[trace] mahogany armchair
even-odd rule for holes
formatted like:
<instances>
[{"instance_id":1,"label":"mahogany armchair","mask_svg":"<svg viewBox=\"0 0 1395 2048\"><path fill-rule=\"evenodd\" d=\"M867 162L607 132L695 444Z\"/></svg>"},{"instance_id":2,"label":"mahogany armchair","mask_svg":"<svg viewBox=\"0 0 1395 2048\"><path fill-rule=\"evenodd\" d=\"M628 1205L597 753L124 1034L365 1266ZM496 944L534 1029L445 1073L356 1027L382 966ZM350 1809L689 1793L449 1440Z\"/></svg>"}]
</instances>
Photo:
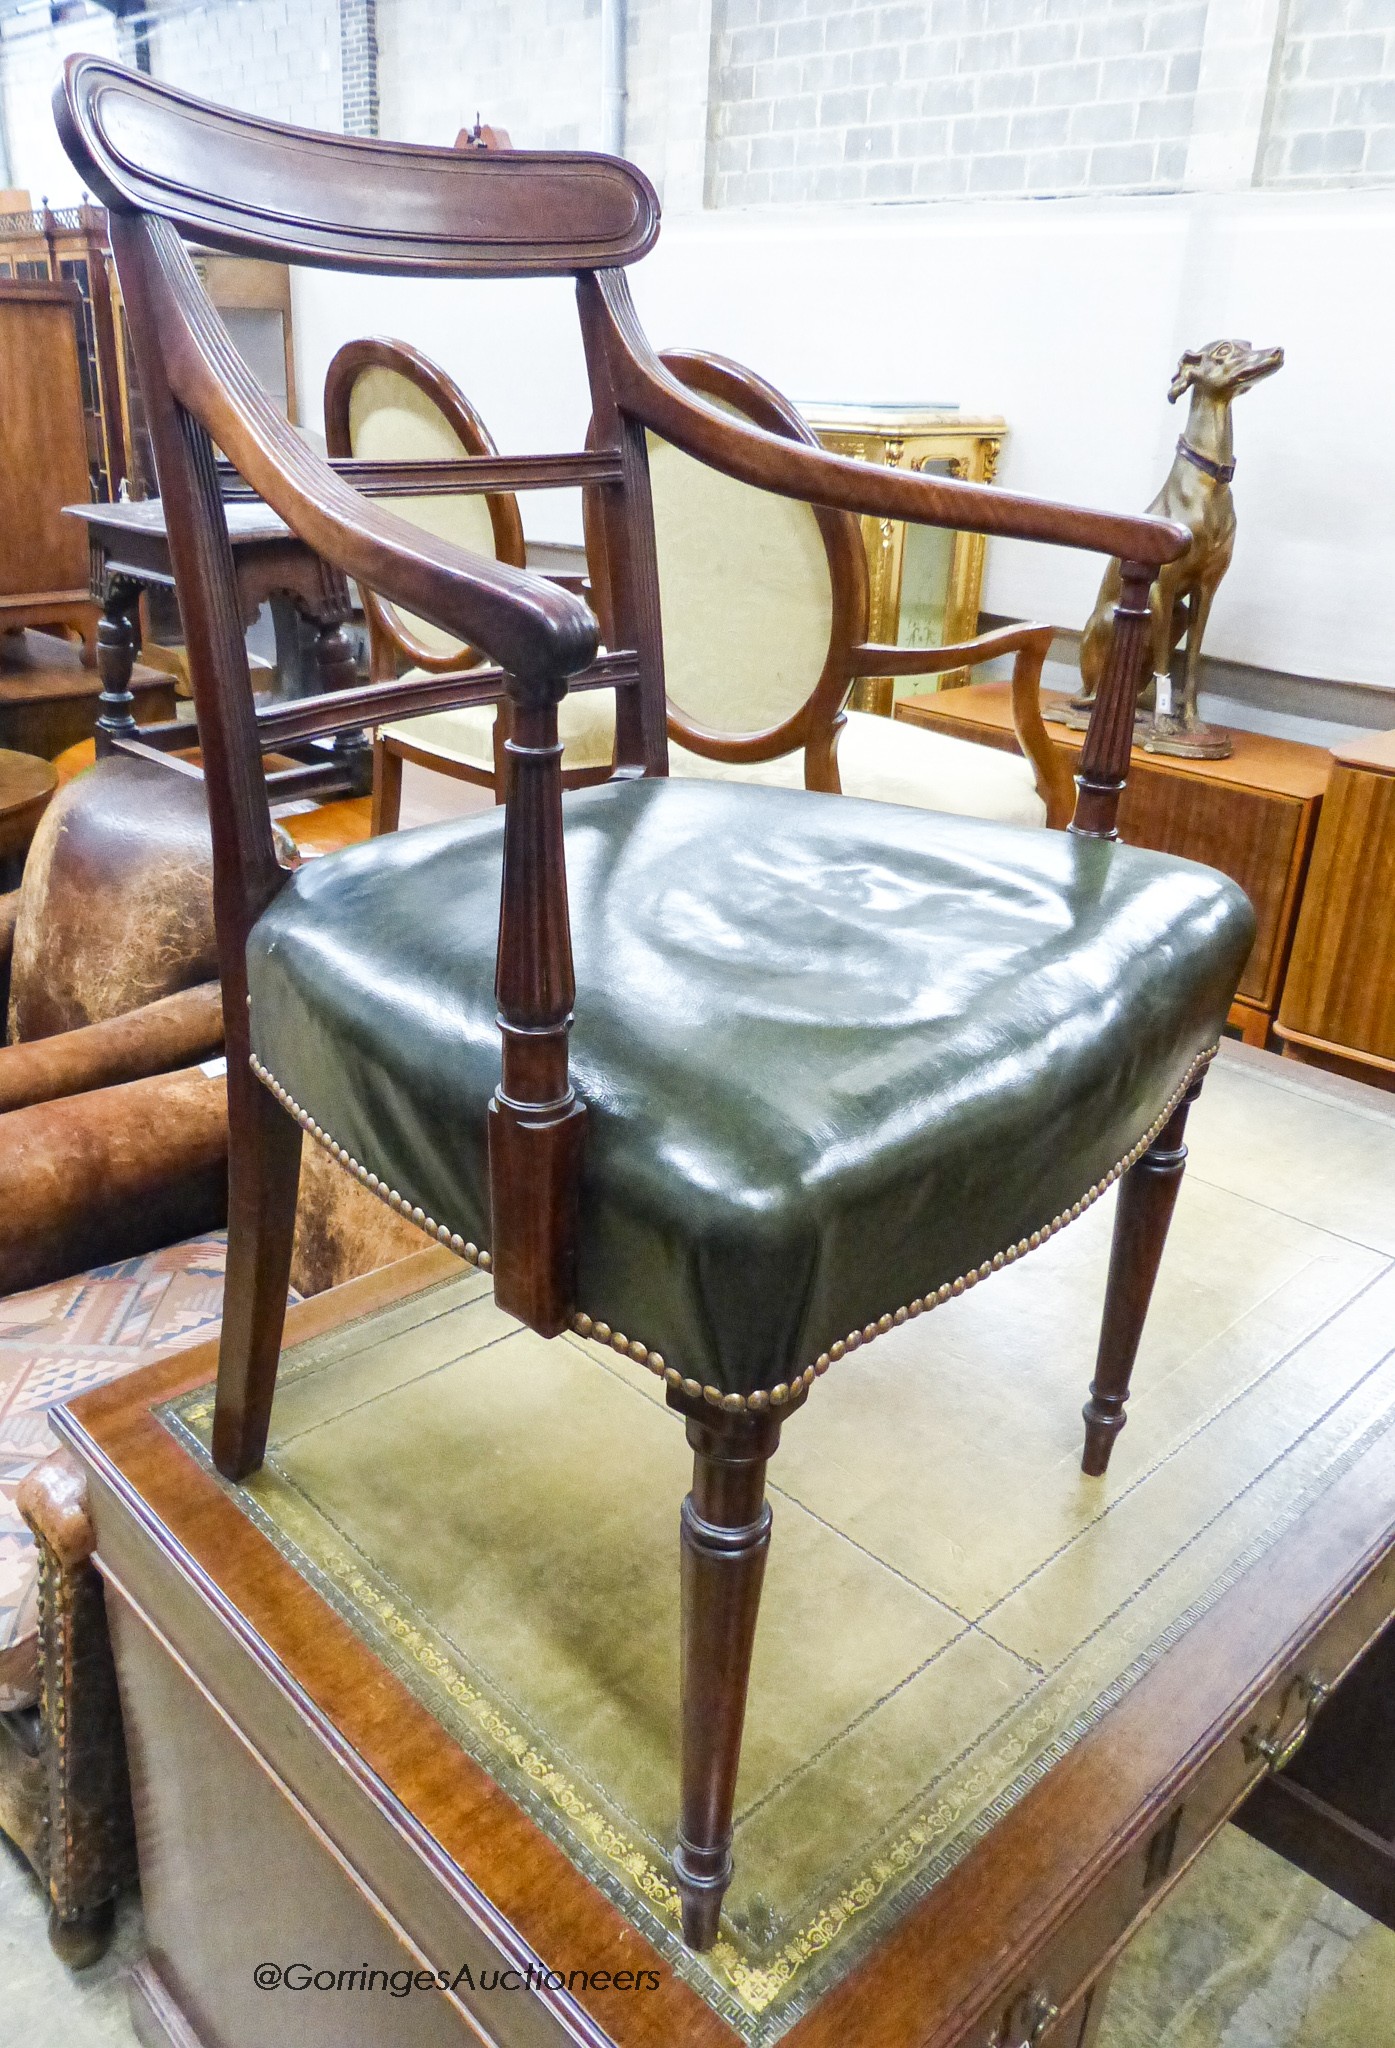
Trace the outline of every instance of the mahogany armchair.
<instances>
[{"instance_id":1,"label":"mahogany armchair","mask_svg":"<svg viewBox=\"0 0 1395 2048\"><path fill-rule=\"evenodd\" d=\"M1040 677L1052 636L1048 626L1021 625L941 648L881 647L869 642L868 572L858 519L846 511L773 497L713 470L651 434L648 453L661 598L671 774L838 792L960 814L1066 826L1075 794L1065 757L1046 732L1039 705ZM404 343L376 338L347 343L330 364L325 391L326 436L332 455L405 459L432 448L439 457L495 451L469 401L444 371ZM1021 759L847 708L853 685L863 675L941 673L1013 655L1012 706ZM382 726L374 737L374 830L395 830L400 814L402 765L406 760L502 795L506 707L473 706ZM659 359L684 385L771 432L816 448L819 443L795 408L766 381L729 359L672 350ZM610 692L567 699L560 718L565 786L580 786L614 764L614 702ZM405 514L439 532L463 504L475 507L477 546L521 564L522 533L514 499L481 501L445 492L400 503ZM457 643L430 653L371 593L365 593L377 673L466 665L473 652ZM589 552L603 636L612 638L598 497L586 499Z\"/></svg>"},{"instance_id":2,"label":"mahogany armchair","mask_svg":"<svg viewBox=\"0 0 1395 2048\"><path fill-rule=\"evenodd\" d=\"M56 109L69 156L106 204L166 501L196 695L213 837L232 1125L229 1267L214 1424L215 1462L235 1479L262 1460L278 1362L302 1126L363 1184L492 1276L498 1305L546 1336L573 1329L661 1375L694 1452L693 1488L682 1510L681 1788L674 1863L687 1941L712 1944L730 1874L731 1825L752 1643L770 1526L764 1475L786 1419L859 1347L1025 1255L1123 1178L1085 1463L1099 1472L1116 1431L1181 1162L1184 1113L1216 1045L1254 925L1242 893L1211 870L1116 843L1154 571L1187 545L1181 528L861 464L767 431L692 394L655 357L637 324L624 272L655 240L658 206L644 176L623 161L576 153L477 154L316 135L211 107L99 59L70 59ZM813 504L1115 554L1124 564L1113 656L1086 736L1070 832L1050 833L738 783L670 780L647 433L741 481ZM569 485L594 490L608 569L609 650L579 597L402 519L390 499L423 489L424 466L320 460L283 421L234 352L180 236L244 254L401 276L573 275L592 390L593 448L573 455L466 459L483 492ZM510 708L505 804L474 818L373 839L287 873L276 859L257 754L270 726L357 724L504 696ZM253 707L212 442L310 545L390 603L489 655L491 669L368 686L302 707ZM615 772L563 799L557 708L570 691L615 691Z\"/></svg>"}]
</instances>

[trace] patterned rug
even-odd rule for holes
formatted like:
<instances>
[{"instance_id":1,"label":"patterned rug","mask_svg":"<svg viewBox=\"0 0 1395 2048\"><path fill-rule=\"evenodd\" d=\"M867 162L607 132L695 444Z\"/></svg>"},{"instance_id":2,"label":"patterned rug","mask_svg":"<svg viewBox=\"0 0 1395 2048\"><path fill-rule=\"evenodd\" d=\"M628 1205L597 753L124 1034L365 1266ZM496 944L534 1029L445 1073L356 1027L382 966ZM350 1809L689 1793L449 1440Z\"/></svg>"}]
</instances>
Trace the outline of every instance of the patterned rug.
<instances>
[{"instance_id":1,"label":"patterned rug","mask_svg":"<svg viewBox=\"0 0 1395 2048\"><path fill-rule=\"evenodd\" d=\"M56 1447L46 1419L52 1406L207 1336L221 1314L226 1235L216 1233L0 1300L0 1712L30 1705L37 1695L37 1571L33 1541L14 1501L25 1474Z\"/></svg>"}]
</instances>

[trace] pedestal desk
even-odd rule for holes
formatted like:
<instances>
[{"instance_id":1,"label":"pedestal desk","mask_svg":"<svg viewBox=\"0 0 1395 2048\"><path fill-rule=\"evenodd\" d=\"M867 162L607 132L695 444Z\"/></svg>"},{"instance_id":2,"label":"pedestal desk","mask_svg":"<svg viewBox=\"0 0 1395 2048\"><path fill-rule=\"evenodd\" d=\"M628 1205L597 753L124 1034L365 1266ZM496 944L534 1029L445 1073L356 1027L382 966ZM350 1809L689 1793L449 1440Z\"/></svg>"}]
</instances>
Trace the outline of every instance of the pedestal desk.
<instances>
[{"instance_id":1,"label":"pedestal desk","mask_svg":"<svg viewBox=\"0 0 1395 2048\"><path fill-rule=\"evenodd\" d=\"M1226 760L1187 760L1134 749L1118 822L1124 841L1207 863L1230 875L1249 894L1258 918L1258 934L1232 1010L1231 1022L1249 1044L1264 1046L1279 1003L1332 757L1322 748L1235 730L1233 755ZM897 706L897 716L940 732L1015 752L1008 683L988 682L911 698ZM1053 740L1077 757L1085 736L1054 722L1047 728ZM1044 704L1065 702L1048 692Z\"/></svg>"}]
</instances>

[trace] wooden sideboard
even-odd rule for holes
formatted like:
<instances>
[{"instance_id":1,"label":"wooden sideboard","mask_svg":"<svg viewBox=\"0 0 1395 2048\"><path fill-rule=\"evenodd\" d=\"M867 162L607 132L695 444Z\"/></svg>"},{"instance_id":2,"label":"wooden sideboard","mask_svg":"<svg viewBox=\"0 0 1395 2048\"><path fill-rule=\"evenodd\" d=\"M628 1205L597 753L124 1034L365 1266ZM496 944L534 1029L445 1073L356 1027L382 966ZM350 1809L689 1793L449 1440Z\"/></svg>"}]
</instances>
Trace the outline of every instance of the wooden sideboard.
<instances>
[{"instance_id":1,"label":"wooden sideboard","mask_svg":"<svg viewBox=\"0 0 1395 2048\"><path fill-rule=\"evenodd\" d=\"M1334 749L1332 769L1303 899L1276 1029L1286 1055L1338 1069L1378 1085L1395 1088L1395 733L1384 733Z\"/></svg>"},{"instance_id":2,"label":"wooden sideboard","mask_svg":"<svg viewBox=\"0 0 1395 2048\"><path fill-rule=\"evenodd\" d=\"M1236 730L1234 754L1226 760L1190 760L1151 754L1135 747L1119 818L1121 836L1129 843L1179 854L1217 867L1243 886L1255 907L1259 929L1230 1018L1247 1043L1264 1046L1278 1006L1332 758L1325 749ZM897 716L940 732L1015 752L1008 683L988 682L911 698L897 706ZM1047 729L1058 744L1077 756L1085 736L1053 722ZM1044 708L1066 700L1046 695Z\"/></svg>"},{"instance_id":3,"label":"wooden sideboard","mask_svg":"<svg viewBox=\"0 0 1395 2048\"><path fill-rule=\"evenodd\" d=\"M80 296L76 287L65 282L0 279L0 600L0 634L33 625L79 629L90 639L95 631L96 609L90 593L87 542L80 526L63 515L64 504L90 496L89 452L79 349Z\"/></svg>"}]
</instances>

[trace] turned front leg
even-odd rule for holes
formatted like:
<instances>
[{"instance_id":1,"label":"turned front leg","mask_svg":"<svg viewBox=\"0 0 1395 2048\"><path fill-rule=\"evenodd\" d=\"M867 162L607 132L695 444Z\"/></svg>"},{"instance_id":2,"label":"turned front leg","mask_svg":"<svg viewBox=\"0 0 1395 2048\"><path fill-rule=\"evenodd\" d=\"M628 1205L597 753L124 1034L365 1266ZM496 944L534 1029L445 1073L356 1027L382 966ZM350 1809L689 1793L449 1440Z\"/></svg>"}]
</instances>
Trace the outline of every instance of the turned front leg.
<instances>
[{"instance_id":1,"label":"turned front leg","mask_svg":"<svg viewBox=\"0 0 1395 2048\"><path fill-rule=\"evenodd\" d=\"M1084 1415L1087 1432L1081 1470L1091 1477L1104 1475L1115 1439L1124 1426L1131 1376L1187 1156L1184 1135L1188 1111L1203 1084L1195 1082L1151 1146L1120 1180L1102 1327L1096 1369Z\"/></svg>"},{"instance_id":2,"label":"turned front leg","mask_svg":"<svg viewBox=\"0 0 1395 2048\"><path fill-rule=\"evenodd\" d=\"M681 1897L684 1940L695 1950L710 1949L717 1937L722 1901L732 1877L732 1818L753 1646L772 1517L764 1496L766 1466L779 1441L780 1421L767 1413L690 1412L681 1400L672 1403L688 1413L687 1436L694 1453L693 1486L681 1512L682 1592L681 1804L674 1864Z\"/></svg>"}]
</instances>

